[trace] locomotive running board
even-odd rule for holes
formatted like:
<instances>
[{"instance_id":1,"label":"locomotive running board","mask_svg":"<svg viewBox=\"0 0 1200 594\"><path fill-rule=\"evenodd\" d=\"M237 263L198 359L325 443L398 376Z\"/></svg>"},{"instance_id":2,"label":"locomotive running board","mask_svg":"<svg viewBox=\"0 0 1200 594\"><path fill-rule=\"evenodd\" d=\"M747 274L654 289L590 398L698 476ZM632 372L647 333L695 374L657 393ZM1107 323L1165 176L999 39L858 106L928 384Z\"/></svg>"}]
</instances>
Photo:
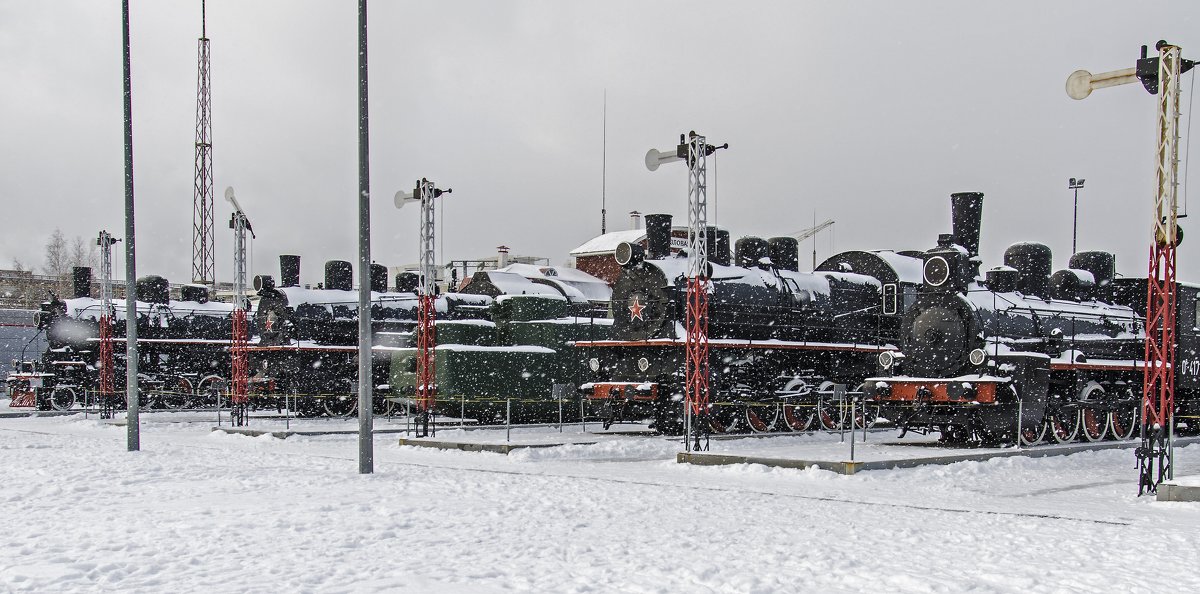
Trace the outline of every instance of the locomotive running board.
<instances>
[{"instance_id":1,"label":"locomotive running board","mask_svg":"<svg viewBox=\"0 0 1200 594\"><path fill-rule=\"evenodd\" d=\"M1131 441L1043 445L1019 449L1012 448L991 450L986 452L910 457L899 456L861 461L848 461L786 458L706 452L678 453L676 462L706 466L740 464L757 464L773 467L801 469L815 467L841 474L848 475L867 470L885 470L916 467L927 465L944 465L967 461L983 461L991 459L1019 456L1034 458L1067 455L1087 451L1114 449L1128 449L1140 446L1140 440ZM1176 438L1175 445L1180 446L1200 442L1200 437ZM914 446L905 444L902 449L911 452Z\"/></svg>"},{"instance_id":2,"label":"locomotive running board","mask_svg":"<svg viewBox=\"0 0 1200 594\"><path fill-rule=\"evenodd\" d=\"M750 341L727 339L715 339L709 338L709 349L734 348L839 351L851 351L873 353L895 350L893 347L864 344L778 341L776 340ZM590 341L574 341L569 344L578 348L642 347L675 347L682 348L686 346L686 341L671 339L650 339L638 341L616 341L612 340Z\"/></svg>"}]
</instances>

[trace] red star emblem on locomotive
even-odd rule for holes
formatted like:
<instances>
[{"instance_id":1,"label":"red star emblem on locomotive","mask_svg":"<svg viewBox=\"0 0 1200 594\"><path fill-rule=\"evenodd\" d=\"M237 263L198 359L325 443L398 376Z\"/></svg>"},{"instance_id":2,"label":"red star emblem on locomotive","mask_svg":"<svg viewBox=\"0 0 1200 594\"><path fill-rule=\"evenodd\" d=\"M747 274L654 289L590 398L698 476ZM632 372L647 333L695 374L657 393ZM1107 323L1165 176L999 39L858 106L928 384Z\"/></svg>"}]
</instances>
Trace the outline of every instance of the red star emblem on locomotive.
<instances>
[{"instance_id":1,"label":"red star emblem on locomotive","mask_svg":"<svg viewBox=\"0 0 1200 594\"><path fill-rule=\"evenodd\" d=\"M628 307L631 313L630 316L630 321L636 319L645 321L642 313L645 308L645 305L640 304L638 296L634 296L631 303Z\"/></svg>"}]
</instances>

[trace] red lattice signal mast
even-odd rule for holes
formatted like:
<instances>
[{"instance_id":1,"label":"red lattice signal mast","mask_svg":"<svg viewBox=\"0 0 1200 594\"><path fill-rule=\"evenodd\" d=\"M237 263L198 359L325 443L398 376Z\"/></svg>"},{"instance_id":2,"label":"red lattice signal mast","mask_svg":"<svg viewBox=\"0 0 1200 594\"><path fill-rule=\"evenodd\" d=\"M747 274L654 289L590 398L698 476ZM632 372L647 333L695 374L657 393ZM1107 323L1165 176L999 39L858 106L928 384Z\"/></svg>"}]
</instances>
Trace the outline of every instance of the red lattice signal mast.
<instances>
[{"instance_id":1,"label":"red lattice signal mast","mask_svg":"<svg viewBox=\"0 0 1200 594\"><path fill-rule=\"evenodd\" d=\"M226 199L232 204L234 211L231 216L230 228L234 230L234 268L235 272L234 291L234 303L235 307L232 322L231 363L232 385L231 389L232 419L234 425L241 426L247 422L249 372L247 359L248 339L247 300L247 260L246 237L247 232L254 236L251 224L236 199L233 187L228 187L225 192Z\"/></svg>"},{"instance_id":2,"label":"red lattice signal mast","mask_svg":"<svg viewBox=\"0 0 1200 594\"><path fill-rule=\"evenodd\" d=\"M109 232L101 230L96 241L100 255L100 292L101 298L99 326L99 348L98 359L99 373L98 400L102 418L108 419L113 417L115 410L115 363L113 337L113 327L114 317L111 249L112 245L120 240L113 238Z\"/></svg>"},{"instance_id":3,"label":"red lattice signal mast","mask_svg":"<svg viewBox=\"0 0 1200 594\"><path fill-rule=\"evenodd\" d=\"M689 166L688 201L688 260L686 312L685 397L686 402L685 449L689 452L700 447L699 439L701 435L707 435L709 410L710 378L708 339L708 294L710 290L707 236L706 157L719 149L728 149L728 143L718 146L708 145L705 137L693 131L686 135L680 134L680 142L673 153L650 149L645 159L648 170L654 171L663 163L685 159ZM692 443L692 435L696 435L696 444Z\"/></svg>"},{"instance_id":4,"label":"red lattice signal mast","mask_svg":"<svg viewBox=\"0 0 1200 594\"><path fill-rule=\"evenodd\" d=\"M1179 76L1193 67L1194 61L1181 59L1181 48L1160 40L1155 46L1160 55L1153 58L1147 57L1147 47L1143 46L1135 67L1093 75L1085 70L1076 71L1067 79L1067 94L1075 99L1084 99L1094 89L1140 82L1149 93L1158 95L1158 137L1155 199L1153 217L1153 238L1149 262L1143 390L1141 412L1141 446L1136 450L1139 466L1139 494L1155 491L1162 480L1173 478L1173 446L1176 340L1175 336L1177 247L1182 237L1177 223L1178 213Z\"/></svg>"},{"instance_id":5,"label":"red lattice signal mast","mask_svg":"<svg viewBox=\"0 0 1200 594\"><path fill-rule=\"evenodd\" d=\"M419 413L418 436L428 435L436 402L436 277L435 224L436 206L434 200L444 194L452 193L452 189L439 190L432 181L423 178L416 183L412 193L398 192L395 197L395 207L400 208L411 202L420 202L420 252L419 256L420 282L418 301L418 335L416 401Z\"/></svg>"}]
</instances>

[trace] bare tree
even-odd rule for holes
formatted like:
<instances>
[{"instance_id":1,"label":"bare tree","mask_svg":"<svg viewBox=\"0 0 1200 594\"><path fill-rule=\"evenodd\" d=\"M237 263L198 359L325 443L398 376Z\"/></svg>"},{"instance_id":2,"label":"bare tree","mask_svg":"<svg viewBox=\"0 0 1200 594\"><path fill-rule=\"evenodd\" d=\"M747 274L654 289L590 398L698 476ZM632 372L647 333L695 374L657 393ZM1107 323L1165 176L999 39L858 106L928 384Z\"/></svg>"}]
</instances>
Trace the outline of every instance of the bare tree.
<instances>
[{"instance_id":1,"label":"bare tree","mask_svg":"<svg viewBox=\"0 0 1200 594\"><path fill-rule=\"evenodd\" d=\"M69 253L66 239L60 229L56 228L47 241L45 248L45 259L43 265L43 269L45 274L53 276L61 276L67 274L70 270Z\"/></svg>"},{"instance_id":2,"label":"bare tree","mask_svg":"<svg viewBox=\"0 0 1200 594\"><path fill-rule=\"evenodd\" d=\"M86 241L82 236L75 236L71 242L68 259L68 263L70 267L78 266L95 267L97 252L97 248L94 242Z\"/></svg>"}]
</instances>

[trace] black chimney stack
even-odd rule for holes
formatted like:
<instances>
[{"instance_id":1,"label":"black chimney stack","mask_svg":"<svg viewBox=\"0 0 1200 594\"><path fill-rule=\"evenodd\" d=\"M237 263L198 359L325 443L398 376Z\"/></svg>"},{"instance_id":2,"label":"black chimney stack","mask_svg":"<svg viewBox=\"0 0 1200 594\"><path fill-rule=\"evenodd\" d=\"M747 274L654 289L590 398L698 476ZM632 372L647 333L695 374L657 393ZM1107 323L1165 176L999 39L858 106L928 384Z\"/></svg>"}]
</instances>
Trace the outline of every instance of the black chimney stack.
<instances>
[{"instance_id":1,"label":"black chimney stack","mask_svg":"<svg viewBox=\"0 0 1200 594\"><path fill-rule=\"evenodd\" d=\"M647 254L646 259L650 260L667 258L670 254L672 216L668 214L647 214L645 218L647 237Z\"/></svg>"},{"instance_id":2,"label":"black chimney stack","mask_svg":"<svg viewBox=\"0 0 1200 594\"><path fill-rule=\"evenodd\" d=\"M284 287L299 286L300 282L300 255L280 255L280 285Z\"/></svg>"},{"instance_id":3,"label":"black chimney stack","mask_svg":"<svg viewBox=\"0 0 1200 594\"><path fill-rule=\"evenodd\" d=\"M710 253L709 258L712 263L728 267L731 263L730 234L728 230L722 229L717 229L716 236L715 245L710 247Z\"/></svg>"},{"instance_id":4,"label":"black chimney stack","mask_svg":"<svg viewBox=\"0 0 1200 594\"><path fill-rule=\"evenodd\" d=\"M956 243L965 248L968 252L969 256L974 257L978 255L981 221L983 194L978 192L965 192L951 194L952 210L952 228Z\"/></svg>"},{"instance_id":5,"label":"black chimney stack","mask_svg":"<svg viewBox=\"0 0 1200 594\"><path fill-rule=\"evenodd\" d=\"M73 285L73 298L91 297L91 291L92 269L89 267L78 267L73 267L72 273Z\"/></svg>"},{"instance_id":6,"label":"black chimney stack","mask_svg":"<svg viewBox=\"0 0 1200 594\"><path fill-rule=\"evenodd\" d=\"M388 272L387 267L373 262L370 266L370 271L371 291L381 293L387 292Z\"/></svg>"}]
</instances>

